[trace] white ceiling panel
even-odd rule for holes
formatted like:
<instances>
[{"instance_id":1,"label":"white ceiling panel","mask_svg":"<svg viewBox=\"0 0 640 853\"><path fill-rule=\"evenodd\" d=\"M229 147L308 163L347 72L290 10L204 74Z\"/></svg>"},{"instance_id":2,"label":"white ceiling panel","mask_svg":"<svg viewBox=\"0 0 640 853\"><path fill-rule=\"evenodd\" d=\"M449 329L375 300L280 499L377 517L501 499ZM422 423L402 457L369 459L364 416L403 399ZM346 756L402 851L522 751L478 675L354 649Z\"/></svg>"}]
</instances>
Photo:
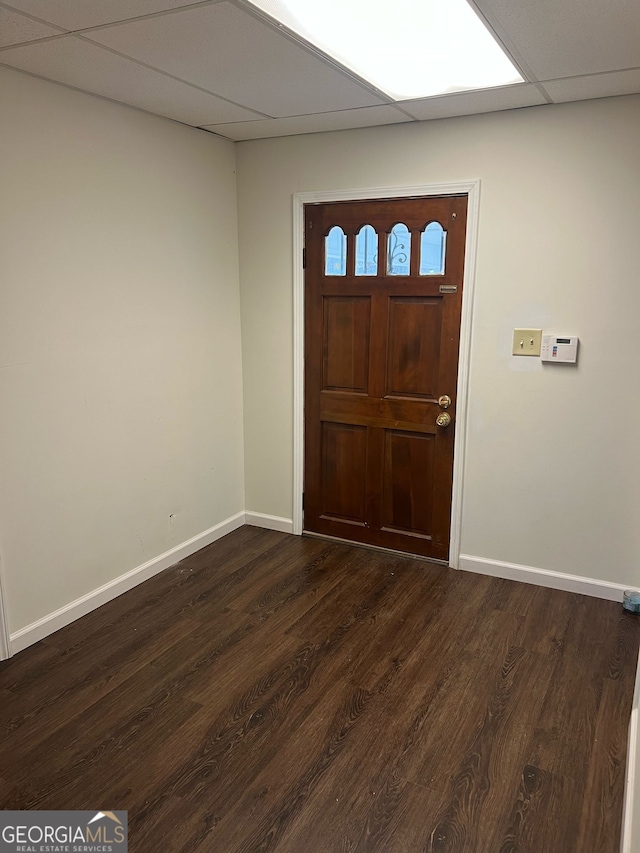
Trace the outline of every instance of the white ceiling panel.
<instances>
[{"instance_id":1,"label":"white ceiling panel","mask_svg":"<svg viewBox=\"0 0 640 853\"><path fill-rule=\"evenodd\" d=\"M250 108L277 117L334 111L385 103L365 88L291 41L268 25L226 2L216 4L100 29L90 35L91 39Z\"/></svg>"},{"instance_id":2,"label":"white ceiling panel","mask_svg":"<svg viewBox=\"0 0 640 853\"><path fill-rule=\"evenodd\" d=\"M392 103L387 97L265 20L247 0L39 0L0 0L0 64L5 64L69 86L239 140L308 133L441 118L640 92L640 0L469 0L481 13L530 81L523 84Z\"/></svg>"},{"instance_id":3,"label":"white ceiling panel","mask_svg":"<svg viewBox=\"0 0 640 853\"><path fill-rule=\"evenodd\" d=\"M9 0L9 6L69 30L76 30L114 22L182 7L192 4L195 0Z\"/></svg>"},{"instance_id":4,"label":"white ceiling panel","mask_svg":"<svg viewBox=\"0 0 640 853\"><path fill-rule=\"evenodd\" d=\"M503 110L538 105L548 103L544 97L533 84L521 84L505 87L461 93L413 101L402 101L402 108L419 120L425 120Z\"/></svg>"},{"instance_id":5,"label":"white ceiling panel","mask_svg":"<svg viewBox=\"0 0 640 853\"><path fill-rule=\"evenodd\" d=\"M230 124L206 125L206 129L236 141L311 133L324 131L359 128L412 121L409 117L393 107L387 105L314 115L261 120Z\"/></svg>"},{"instance_id":6,"label":"white ceiling panel","mask_svg":"<svg viewBox=\"0 0 640 853\"><path fill-rule=\"evenodd\" d=\"M59 34L61 29L52 27L0 6L0 47L19 44L50 36Z\"/></svg>"},{"instance_id":7,"label":"white ceiling panel","mask_svg":"<svg viewBox=\"0 0 640 853\"><path fill-rule=\"evenodd\" d=\"M198 125L220 121L240 121L256 118L256 113L234 105L115 54L74 36L64 36L60 38L0 51L0 64L4 64L133 106L189 124Z\"/></svg>"},{"instance_id":8,"label":"white ceiling panel","mask_svg":"<svg viewBox=\"0 0 640 853\"><path fill-rule=\"evenodd\" d=\"M613 96L627 94L640 93L640 69L633 70L548 81L544 82L544 88L555 103Z\"/></svg>"},{"instance_id":9,"label":"white ceiling panel","mask_svg":"<svg viewBox=\"0 0 640 853\"><path fill-rule=\"evenodd\" d=\"M640 2L633 0L534 0L475 0L476 4L508 46L512 44L539 80L544 80L640 66Z\"/></svg>"}]
</instances>

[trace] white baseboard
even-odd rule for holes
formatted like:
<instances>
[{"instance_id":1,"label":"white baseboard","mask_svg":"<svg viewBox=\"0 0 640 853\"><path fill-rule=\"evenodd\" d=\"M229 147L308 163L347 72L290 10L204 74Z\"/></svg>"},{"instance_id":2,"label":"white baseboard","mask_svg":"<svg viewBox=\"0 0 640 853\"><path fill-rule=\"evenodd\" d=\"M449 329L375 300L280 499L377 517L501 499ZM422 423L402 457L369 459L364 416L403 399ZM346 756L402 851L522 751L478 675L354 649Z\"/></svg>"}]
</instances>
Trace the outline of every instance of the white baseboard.
<instances>
[{"instance_id":1,"label":"white baseboard","mask_svg":"<svg viewBox=\"0 0 640 853\"><path fill-rule=\"evenodd\" d=\"M622 601L624 591L629 587L620 584L516 564L504 562L461 554L459 561L459 568L466 571L513 580L615 601Z\"/></svg>"},{"instance_id":2,"label":"white baseboard","mask_svg":"<svg viewBox=\"0 0 640 853\"><path fill-rule=\"evenodd\" d=\"M245 521L245 513L242 511L143 564L10 635L10 647L11 655L19 652L141 583L243 525Z\"/></svg>"},{"instance_id":3,"label":"white baseboard","mask_svg":"<svg viewBox=\"0 0 640 853\"><path fill-rule=\"evenodd\" d=\"M293 533L293 520L281 517L260 513L246 511L246 524L254 526L273 530L286 533Z\"/></svg>"}]
</instances>

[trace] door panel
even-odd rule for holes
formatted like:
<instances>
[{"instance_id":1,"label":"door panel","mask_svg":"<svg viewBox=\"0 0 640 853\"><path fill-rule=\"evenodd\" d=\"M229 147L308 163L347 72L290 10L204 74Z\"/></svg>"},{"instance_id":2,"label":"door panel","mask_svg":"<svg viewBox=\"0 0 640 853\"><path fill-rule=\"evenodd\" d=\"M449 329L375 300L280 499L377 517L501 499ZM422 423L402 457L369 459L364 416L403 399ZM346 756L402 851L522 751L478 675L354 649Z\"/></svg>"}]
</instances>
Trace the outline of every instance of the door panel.
<instances>
[{"instance_id":1,"label":"door panel","mask_svg":"<svg viewBox=\"0 0 640 853\"><path fill-rule=\"evenodd\" d=\"M382 512L382 529L431 539L432 497L431 490L424 490L424 484L433 482L435 443L435 435L385 429L384 450L384 470Z\"/></svg>"},{"instance_id":2,"label":"door panel","mask_svg":"<svg viewBox=\"0 0 640 853\"><path fill-rule=\"evenodd\" d=\"M324 422L322 440L322 481L321 485L322 503L322 518L364 526L366 522L366 502L364 473L366 469L367 427L350 424Z\"/></svg>"},{"instance_id":3,"label":"door panel","mask_svg":"<svg viewBox=\"0 0 640 853\"><path fill-rule=\"evenodd\" d=\"M323 391L337 390L366 393L368 389L370 324L370 298L363 296L329 296L324 299L323 385Z\"/></svg>"},{"instance_id":4,"label":"door panel","mask_svg":"<svg viewBox=\"0 0 640 853\"><path fill-rule=\"evenodd\" d=\"M304 526L306 530L443 559L448 557L459 335L463 278L467 196L308 205L305 209L305 489ZM423 235L429 223L438 223L443 230L444 262ZM443 411L438 401L442 395L450 396L450 426L437 426L436 419Z\"/></svg>"},{"instance_id":5,"label":"door panel","mask_svg":"<svg viewBox=\"0 0 640 853\"><path fill-rule=\"evenodd\" d=\"M441 314L442 299L434 297L392 297L389 301L388 359L386 396L406 396L416 398L433 398L437 384L439 369Z\"/></svg>"}]
</instances>

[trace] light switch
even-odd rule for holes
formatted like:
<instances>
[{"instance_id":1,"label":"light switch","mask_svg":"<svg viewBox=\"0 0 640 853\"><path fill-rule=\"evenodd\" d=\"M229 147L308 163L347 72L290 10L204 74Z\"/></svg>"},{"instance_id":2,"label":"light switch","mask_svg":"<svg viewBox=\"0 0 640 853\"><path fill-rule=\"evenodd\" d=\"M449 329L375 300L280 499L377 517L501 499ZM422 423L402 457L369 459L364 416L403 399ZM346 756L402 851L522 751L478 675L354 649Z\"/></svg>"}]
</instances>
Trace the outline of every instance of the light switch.
<instances>
[{"instance_id":1,"label":"light switch","mask_svg":"<svg viewBox=\"0 0 640 853\"><path fill-rule=\"evenodd\" d=\"M514 329L512 354L520 356L540 356L541 352L541 347L542 329Z\"/></svg>"}]
</instances>

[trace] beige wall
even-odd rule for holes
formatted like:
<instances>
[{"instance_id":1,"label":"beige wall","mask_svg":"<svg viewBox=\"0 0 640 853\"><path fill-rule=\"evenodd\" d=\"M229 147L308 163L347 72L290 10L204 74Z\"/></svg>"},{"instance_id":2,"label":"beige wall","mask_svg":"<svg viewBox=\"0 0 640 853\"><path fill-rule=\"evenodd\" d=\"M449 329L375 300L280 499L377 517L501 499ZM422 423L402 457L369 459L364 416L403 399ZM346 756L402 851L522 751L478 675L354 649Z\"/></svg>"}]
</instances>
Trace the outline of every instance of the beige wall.
<instances>
[{"instance_id":1,"label":"beige wall","mask_svg":"<svg viewBox=\"0 0 640 853\"><path fill-rule=\"evenodd\" d=\"M0 284L0 547L12 633L243 510L292 517L292 194L299 191L352 189L482 179L470 384L470 421L464 487L462 551L470 555L639 586L640 527L637 523L640 407L636 376L635 325L640 312L637 251L640 217L637 141L640 136L640 97L630 97L409 125L243 143L237 146L204 133L0 68L0 252L2 276ZM578 368L544 367L536 360L513 360L509 354L512 327L530 325L581 336L582 346ZM237 154L243 351L240 347L235 159Z\"/></svg>"},{"instance_id":2,"label":"beige wall","mask_svg":"<svg viewBox=\"0 0 640 853\"><path fill-rule=\"evenodd\" d=\"M195 130L0 68L0 390L2 431L0 445L0 539L10 631L14 632L244 509L235 158L233 144Z\"/></svg>"},{"instance_id":3,"label":"beige wall","mask_svg":"<svg viewBox=\"0 0 640 853\"><path fill-rule=\"evenodd\" d=\"M241 143L238 147L239 204L247 510L292 517L292 193L410 185L481 179L479 235L471 360L468 449L464 481L462 551L470 555L637 586L640 582L640 477L637 326L640 309L638 250L640 230L640 98L636 96L414 124ZM510 354L512 329L517 326L581 336L581 353L578 367L543 366L538 359L513 359Z\"/></svg>"}]
</instances>

